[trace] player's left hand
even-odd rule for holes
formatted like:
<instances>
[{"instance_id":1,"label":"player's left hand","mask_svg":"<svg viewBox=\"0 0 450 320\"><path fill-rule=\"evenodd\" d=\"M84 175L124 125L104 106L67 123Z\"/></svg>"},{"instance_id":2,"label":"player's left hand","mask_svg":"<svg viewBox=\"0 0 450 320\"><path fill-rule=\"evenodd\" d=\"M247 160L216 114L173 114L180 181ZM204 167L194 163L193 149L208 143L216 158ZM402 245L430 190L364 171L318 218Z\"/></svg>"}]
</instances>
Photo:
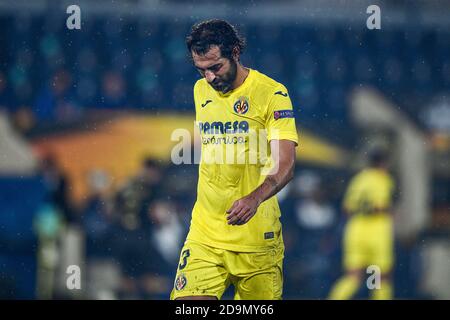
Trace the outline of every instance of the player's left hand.
<instances>
[{"instance_id":1,"label":"player's left hand","mask_svg":"<svg viewBox=\"0 0 450 320\"><path fill-rule=\"evenodd\" d=\"M228 215L227 218L229 225L242 225L248 222L255 214L260 203L254 196L249 195L247 196L235 201L230 209L227 210Z\"/></svg>"}]
</instances>

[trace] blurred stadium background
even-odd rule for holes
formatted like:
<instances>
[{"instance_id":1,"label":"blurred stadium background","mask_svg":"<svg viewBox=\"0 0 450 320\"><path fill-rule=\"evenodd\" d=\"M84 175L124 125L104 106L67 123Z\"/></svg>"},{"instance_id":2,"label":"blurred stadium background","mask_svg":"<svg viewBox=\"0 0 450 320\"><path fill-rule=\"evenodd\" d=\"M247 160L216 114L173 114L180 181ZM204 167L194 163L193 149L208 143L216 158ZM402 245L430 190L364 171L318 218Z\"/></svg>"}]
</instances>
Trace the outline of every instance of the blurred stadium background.
<instances>
[{"instance_id":1,"label":"blurred stadium background","mask_svg":"<svg viewBox=\"0 0 450 320\"><path fill-rule=\"evenodd\" d=\"M171 148L177 143L170 138L174 128L194 130L192 88L199 76L187 58L184 39L193 23L211 17L225 18L237 25L248 41L248 48L242 58L245 65L265 73L286 85L295 107L300 139L296 177L279 197L282 208L286 250L284 299L324 299L341 270L341 239L345 218L340 209L340 202L349 178L363 165L366 151L376 144L391 149L392 169L398 187L395 212L396 238L395 297L399 299L450 299L450 18L450 1L250 1L211 2L207 1L107 0L86 1L0 0L0 298L12 299L167 299L172 286L180 249L189 225L191 209L196 196L197 165L173 165L170 161ZM81 7L81 30L67 30L66 7L75 3ZM66 285L68 265L80 265L82 277L81 290L68 290ZM368 30L366 9L371 3L381 6L381 30ZM357 297L365 299L368 292L361 290Z\"/></svg>"}]
</instances>

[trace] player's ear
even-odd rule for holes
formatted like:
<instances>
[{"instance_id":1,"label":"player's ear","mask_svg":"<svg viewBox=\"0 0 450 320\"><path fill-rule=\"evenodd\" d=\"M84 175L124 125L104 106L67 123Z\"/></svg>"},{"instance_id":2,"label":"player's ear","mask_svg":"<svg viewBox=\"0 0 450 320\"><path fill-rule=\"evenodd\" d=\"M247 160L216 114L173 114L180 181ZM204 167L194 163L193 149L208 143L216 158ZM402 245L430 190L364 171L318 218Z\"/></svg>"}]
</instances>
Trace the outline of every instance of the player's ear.
<instances>
[{"instance_id":1,"label":"player's ear","mask_svg":"<svg viewBox=\"0 0 450 320\"><path fill-rule=\"evenodd\" d=\"M232 53L232 57L235 62L239 62L240 56L240 51L238 47L237 46L233 48Z\"/></svg>"}]
</instances>

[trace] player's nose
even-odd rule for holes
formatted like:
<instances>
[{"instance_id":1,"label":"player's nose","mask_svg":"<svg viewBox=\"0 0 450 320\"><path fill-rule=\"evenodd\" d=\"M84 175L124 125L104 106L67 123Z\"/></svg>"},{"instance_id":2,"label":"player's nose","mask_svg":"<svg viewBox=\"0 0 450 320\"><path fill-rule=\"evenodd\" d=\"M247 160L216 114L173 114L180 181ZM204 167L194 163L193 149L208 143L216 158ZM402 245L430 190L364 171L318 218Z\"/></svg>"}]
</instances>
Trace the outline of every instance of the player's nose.
<instances>
[{"instance_id":1,"label":"player's nose","mask_svg":"<svg viewBox=\"0 0 450 320\"><path fill-rule=\"evenodd\" d=\"M208 70L206 71L205 72L205 76L206 80L210 83L214 81L215 77L216 77L214 73Z\"/></svg>"}]
</instances>

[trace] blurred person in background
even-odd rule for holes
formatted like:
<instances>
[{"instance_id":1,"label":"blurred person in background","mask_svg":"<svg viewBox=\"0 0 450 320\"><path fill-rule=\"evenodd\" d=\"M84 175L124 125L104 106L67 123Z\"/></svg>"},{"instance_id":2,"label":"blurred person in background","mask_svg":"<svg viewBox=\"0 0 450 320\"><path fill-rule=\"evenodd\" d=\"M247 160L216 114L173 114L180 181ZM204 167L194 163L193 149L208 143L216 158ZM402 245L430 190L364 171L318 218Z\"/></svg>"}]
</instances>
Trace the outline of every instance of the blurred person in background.
<instances>
[{"instance_id":1,"label":"blurred person in background","mask_svg":"<svg viewBox=\"0 0 450 320\"><path fill-rule=\"evenodd\" d=\"M148 211L148 218L151 224L147 229L148 233L148 240L150 244L150 252L147 253L151 260L150 267L143 279L143 284L147 299L166 299L172 287L173 271L173 265L177 264L179 250L182 244L183 238L185 231L181 224L179 216L176 210L175 203L162 198L159 198L150 204Z\"/></svg>"},{"instance_id":2,"label":"blurred person in background","mask_svg":"<svg viewBox=\"0 0 450 320\"><path fill-rule=\"evenodd\" d=\"M369 152L369 166L352 178L345 195L343 205L343 209L349 216L343 240L343 259L345 274L336 283L330 293L329 298L339 300L352 298L364 282L364 276L369 266L376 266L381 271L381 282L379 288L372 289L371 294L373 299L387 300L393 298L393 292L390 275L393 266L394 250L393 218L391 215L392 199L394 188L394 182L388 170L388 156L387 151L381 148L375 148Z\"/></svg>"},{"instance_id":3,"label":"blurred person in background","mask_svg":"<svg viewBox=\"0 0 450 320\"><path fill-rule=\"evenodd\" d=\"M42 160L40 164L40 174L42 177L43 181L48 193L49 200L61 213L66 223L76 223L78 219L69 196L69 185L68 180L63 170L58 163L55 156L51 154L47 154Z\"/></svg>"},{"instance_id":4,"label":"blurred person in background","mask_svg":"<svg viewBox=\"0 0 450 320\"><path fill-rule=\"evenodd\" d=\"M101 257L106 254L109 246L108 243L110 236L111 229L115 221L112 202L108 195L108 191L110 184L110 180L108 176L105 172L98 170L93 170L89 175L89 180L88 184L90 189L87 201L81 217L81 222L85 232L86 238L86 249L87 257Z\"/></svg>"},{"instance_id":5,"label":"blurred person in background","mask_svg":"<svg viewBox=\"0 0 450 320\"><path fill-rule=\"evenodd\" d=\"M161 165L155 160L148 158L143 161L142 166L137 175L129 180L118 192L115 198L115 213L117 216L117 226L114 233L111 245L114 259L118 260L121 270L121 283L119 293L119 298L126 299L131 299L142 298L144 293L141 281L142 277L148 274L151 269L154 262L152 258L148 227L152 224L148 217L148 211L149 206L158 195L161 185L163 174Z\"/></svg>"},{"instance_id":6,"label":"blurred person in background","mask_svg":"<svg viewBox=\"0 0 450 320\"><path fill-rule=\"evenodd\" d=\"M182 238L184 231L184 229L180 223L178 214L174 203L164 199L156 199L149 207L148 213L151 224L150 229L151 239L164 260L170 265L176 264L178 259L178 252L183 239Z\"/></svg>"},{"instance_id":7,"label":"blurred person in background","mask_svg":"<svg viewBox=\"0 0 450 320\"><path fill-rule=\"evenodd\" d=\"M47 154L41 161L39 171L46 193L46 201L39 209L33 223L39 241L37 253L38 268L37 279L37 297L40 299L50 299L57 296L57 283L59 263L62 247L61 241L66 224L74 222L73 210L68 195L68 187L67 180L61 168L58 164L55 156L51 154Z\"/></svg>"},{"instance_id":8,"label":"blurred person in background","mask_svg":"<svg viewBox=\"0 0 450 320\"><path fill-rule=\"evenodd\" d=\"M330 202L327 197L326 189L319 175L313 172L308 171L299 175L294 184L295 192L297 196L294 205L295 224L297 228L298 239L296 249L299 260L299 264L296 270L301 276L297 285L308 298L326 298L328 288L325 285L329 280L330 269L332 264L331 257L331 252L334 248L333 243L333 228L336 223L337 214L335 209Z\"/></svg>"},{"instance_id":9,"label":"blurred person in background","mask_svg":"<svg viewBox=\"0 0 450 320\"><path fill-rule=\"evenodd\" d=\"M127 97L125 85L125 82L121 73L114 71L109 71L103 75L102 82L102 86L101 95L99 99L98 106L103 108L112 109L122 109L126 107L127 101Z\"/></svg>"},{"instance_id":10,"label":"blurred person in background","mask_svg":"<svg viewBox=\"0 0 450 320\"><path fill-rule=\"evenodd\" d=\"M73 121L81 116L81 110L76 103L72 88L72 77L66 69L58 69L50 79L48 83L39 93L36 99L33 107L33 111L37 119L37 120L45 122L54 121L63 121L61 122Z\"/></svg>"},{"instance_id":11,"label":"blurred person in background","mask_svg":"<svg viewBox=\"0 0 450 320\"><path fill-rule=\"evenodd\" d=\"M143 162L138 174L130 179L123 187L118 190L115 202L115 209L119 217L121 224L127 229L132 230L137 229L142 227L142 224L148 223L147 214L146 210L153 199L157 197L161 189L160 183L161 184L163 175L162 168L158 161L147 157Z\"/></svg>"},{"instance_id":12,"label":"blurred person in background","mask_svg":"<svg viewBox=\"0 0 450 320\"><path fill-rule=\"evenodd\" d=\"M86 241L85 252L86 250L87 278L87 290L88 298L99 299L112 299L116 297L115 294L118 289L120 277L118 268L113 258L112 245L112 240L116 227L116 216L114 215L113 202L109 194L111 183L110 177L104 172L100 170L94 170L90 172L88 179L89 191L90 193L81 217L81 221Z\"/></svg>"}]
</instances>

